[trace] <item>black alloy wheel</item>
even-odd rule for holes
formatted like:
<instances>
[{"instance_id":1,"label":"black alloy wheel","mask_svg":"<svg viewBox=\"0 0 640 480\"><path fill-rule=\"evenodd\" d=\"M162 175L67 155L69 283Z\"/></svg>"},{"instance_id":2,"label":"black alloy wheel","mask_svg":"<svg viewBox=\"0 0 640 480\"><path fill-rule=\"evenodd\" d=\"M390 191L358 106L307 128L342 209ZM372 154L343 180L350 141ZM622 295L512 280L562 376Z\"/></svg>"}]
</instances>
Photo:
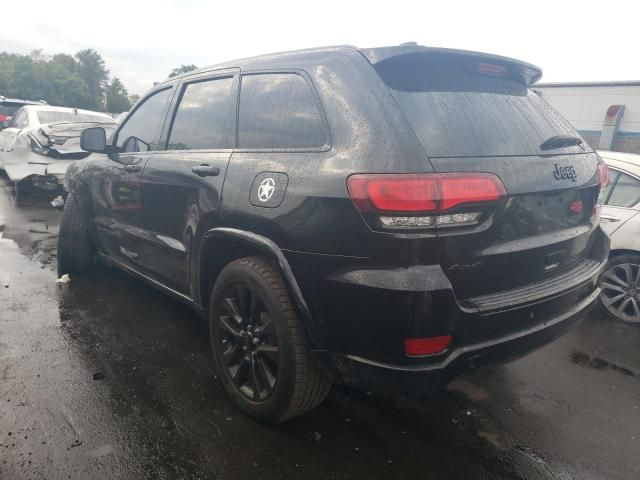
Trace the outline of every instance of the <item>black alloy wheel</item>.
<instances>
[{"instance_id":1,"label":"black alloy wheel","mask_svg":"<svg viewBox=\"0 0 640 480\"><path fill-rule=\"evenodd\" d=\"M209 313L210 338L219 377L229 397L240 409L257 420L276 423L301 415L318 406L327 395L331 387L331 380L320 367L310 346L309 340L297 315L282 277L275 264L266 258L254 256L237 259L226 265L218 275L211 291Z\"/></svg>"},{"instance_id":2,"label":"black alloy wheel","mask_svg":"<svg viewBox=\"0 0 640 480\"><path fill-rule=\"evenodd\" d=\"M279 354L277 339L272 319L255 287L242 283L236 283L225 289L218 307L223 314L219 316L218 325L220 342L219 347L222 354L223 363L235 385L246 398L257 403L266 400L272 393L277 382Z\"/></svg>"}]
</instances>

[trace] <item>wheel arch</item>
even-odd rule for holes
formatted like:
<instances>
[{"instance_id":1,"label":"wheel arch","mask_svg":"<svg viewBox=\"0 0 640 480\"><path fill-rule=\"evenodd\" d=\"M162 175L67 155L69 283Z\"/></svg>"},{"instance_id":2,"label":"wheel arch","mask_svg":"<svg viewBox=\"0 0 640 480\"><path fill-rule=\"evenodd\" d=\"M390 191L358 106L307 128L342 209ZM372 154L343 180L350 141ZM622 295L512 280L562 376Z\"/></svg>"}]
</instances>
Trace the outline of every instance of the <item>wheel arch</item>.
<instances>
[{"instance_id":1,"label":"wheel arch","mask_svg":"<svg viewBox=\"0 0 640 480\"><path fill-rule=\"evenodd\" d=\"M208 312L210 292L220 271L231 261L248 256L260 255L269 258L282 276L293 305L302 321L302 326L311 340L314 325L312 316L298 283L289 264L282 251L275 243L267 237L239 229L224 227L218 227L208 230L203 234L195 261L198 273L196 277L197 284L193 291L196 301L201 307L204 312Z\"/></svg>"}]
</instances>

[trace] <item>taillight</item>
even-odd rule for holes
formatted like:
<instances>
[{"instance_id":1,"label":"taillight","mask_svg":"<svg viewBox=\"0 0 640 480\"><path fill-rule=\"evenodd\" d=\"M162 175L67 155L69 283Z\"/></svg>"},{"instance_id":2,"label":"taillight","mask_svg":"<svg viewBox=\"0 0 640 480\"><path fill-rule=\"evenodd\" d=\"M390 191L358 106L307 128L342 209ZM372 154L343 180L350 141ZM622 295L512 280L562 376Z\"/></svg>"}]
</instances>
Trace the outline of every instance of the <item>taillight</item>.
<instances>
[{"instance_id":1,"label":"taillight","mask_svg":"<svg viewBox=\"0 0 640 480\"><path fill-rule=\"evenodd\" d=\"M33 152L43 155L48 155L49 149L41 143L39 139L33 133L29 133L27 136L30 146Z\"/></svg>"},{"instance_id":2,"label":"taillight","mask_svg":"<svg viewBox=\"0 0 640 480\"><path fill-rule=\"evenodd\" d=\"M597 205L601 205L603 201L604 192L609 182L609 171L606 163L600 161L597 166L597 176L599 187L597 202L596 201Z\"/></svg>"},{"instance_id":3,"label":"taillight","mask_svg":"<svg viewBox=\"0 0 640 480\"><path fill-rule=\"evenodd\" d=\"M494 203L507 194L504 187L497 175L486 173L442 173L440 174L358 174L350 176L348 180L348 190L355 205L365 214L376 214L379 227L393 229L413 229L472 225L478 222L484 210L462 211L457 207L462 207L480 204Z\"/></svg>"}]
</instances>

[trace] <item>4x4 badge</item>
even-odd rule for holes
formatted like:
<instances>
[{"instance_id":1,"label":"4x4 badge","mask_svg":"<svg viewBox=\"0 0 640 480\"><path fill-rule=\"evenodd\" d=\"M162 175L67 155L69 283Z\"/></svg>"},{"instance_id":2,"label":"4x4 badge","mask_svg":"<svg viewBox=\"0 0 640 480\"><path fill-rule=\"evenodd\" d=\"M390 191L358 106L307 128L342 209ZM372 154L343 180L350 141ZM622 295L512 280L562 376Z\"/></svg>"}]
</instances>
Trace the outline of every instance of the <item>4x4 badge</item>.
<instances>
[{"instance_id":1,"label":"4x4 badge","mask_svg":"<svg viewBox=\"0 0 640 480\"><path fill-rule=\"evenodd\" d=\"M261 202L267 202L272 196L275 190L275 182L273 178L269 177L263 180L259 185L257 194L258 198Z\"/></svg>"}]
</instances>

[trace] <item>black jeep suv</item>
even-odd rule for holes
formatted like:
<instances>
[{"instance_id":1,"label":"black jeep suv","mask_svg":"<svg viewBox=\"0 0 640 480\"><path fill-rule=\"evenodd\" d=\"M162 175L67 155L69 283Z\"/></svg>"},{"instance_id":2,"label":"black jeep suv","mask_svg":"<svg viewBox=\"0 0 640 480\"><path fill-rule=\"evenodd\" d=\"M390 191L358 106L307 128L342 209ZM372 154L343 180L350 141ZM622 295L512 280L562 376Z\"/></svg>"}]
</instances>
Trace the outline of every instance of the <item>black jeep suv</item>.
<instances>
[{"instance_id":1,"label":"black jeep suv","mask_svg":"<svg viewBox=\"0 0 640 480\"><path fill-rule=\"evenodd\" d=\"M371 49L333 47L260 56L200 70L160 83L138 102L107 145L104 130L94 128L83 131L83 149L103 154L70 166L66 179L68 191L58 244L60 273L85 271L97 259L118 266L191 305L209 322L211 344L222 381L233 402L254 418L276 422L299 415L321 403L333 381L379 392L434 393L460 372L513 359L552 340L584 315L599 293L597 279L607 257L609 242L599 227L600 194L607 180L607 170L596 154L560 115L527 87L542 75L537 67L508 58L470 52L410 46Z\"/></svg>"}]
</instances>

